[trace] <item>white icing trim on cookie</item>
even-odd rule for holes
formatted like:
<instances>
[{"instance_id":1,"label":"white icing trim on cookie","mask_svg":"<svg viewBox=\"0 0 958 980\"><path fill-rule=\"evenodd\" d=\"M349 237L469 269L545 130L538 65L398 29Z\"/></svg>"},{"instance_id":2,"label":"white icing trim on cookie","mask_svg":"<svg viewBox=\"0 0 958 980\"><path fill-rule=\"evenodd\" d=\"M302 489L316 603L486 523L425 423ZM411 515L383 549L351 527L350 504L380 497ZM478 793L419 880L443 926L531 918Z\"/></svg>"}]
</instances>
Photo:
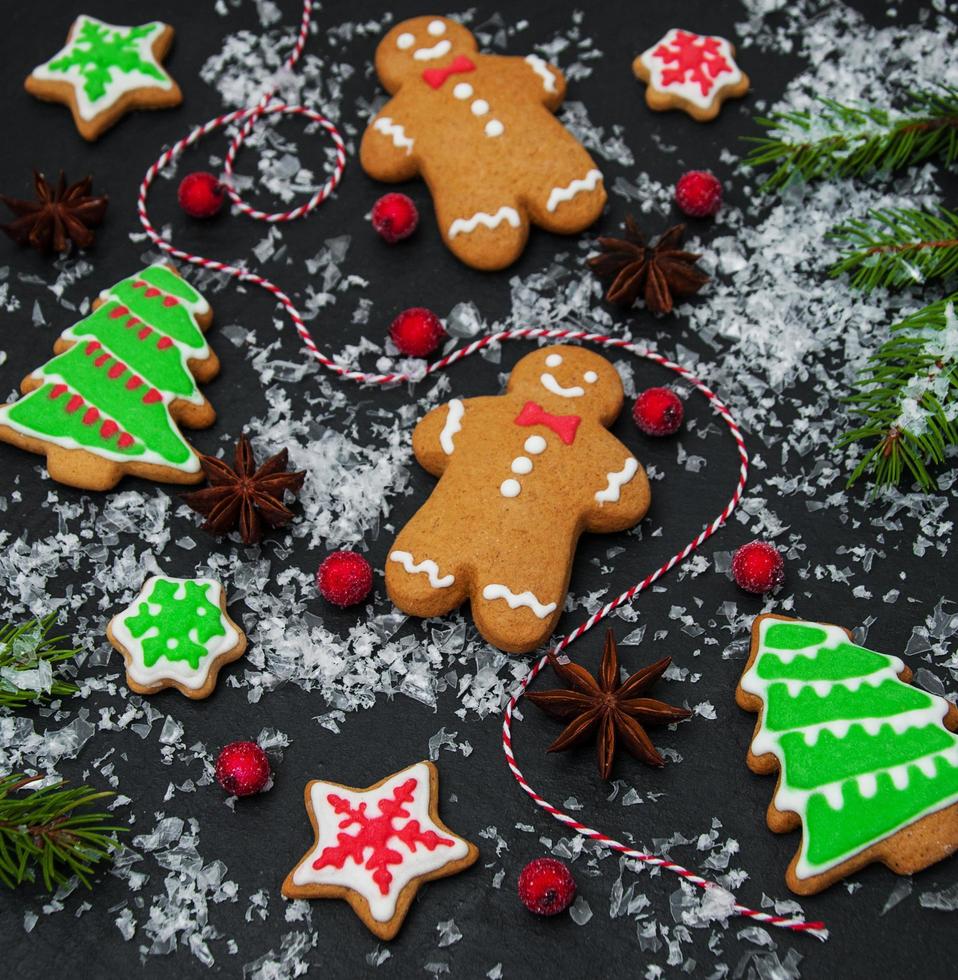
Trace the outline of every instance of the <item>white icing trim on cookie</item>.
<instances>
[{"instance_id":1,"label":"white icing trim on cookie","mask_svg":"<svg viewBox=\"0 0 958 980\"><path fill-rule=\"evenodd\" d=\"M389 556L391 561L400 562L408 574L416 574L423 573L427 574L430 586L435 589L447 588L455 582L455 577L451 573L440 577L438 565L432 559L425 559L417 564L410 553L405 551L393 551Z\"/></svg>"},{"instance_id":2,"label":"white icing trim on cookie","mask_svg":"<svg viewBox=\"0 0 958 980\"><path fill-rule=\"evenodd\" d=\"M495 138L502 135L504 131L504 126L500 120L496 119L491 119L486 124L484 128L484 132L487 137Z\"/></svg>"},{"instance_id":3,"label":"white icing trim on cookie","mask_svg":"<svg viewBox=\"0 0 958 980\"><path fill-rule=\"evenodd\" d=\"M540 383L550 392L561 397L572 398L584 396L585 391L581 386L563 387L550 372L544 372L540 377Z\"/></svg>"},{"instance_id":4,"label":"white icing trim on cookie","mask_svg":"<svg viewBox=\"0 0 958 980\"><path fill-rule=\"evenodd\" d=\"M731 71L722 71L712 79L713 84L708 95L702 96L700 86L694 81L673 82L669 84L663 84L663 71L669 67L668 63L653 53L661 46L673 44L680 29L673 28L655 44L640 55L640 60L649 72L648 85L664 94L672 95L697 107L704 110L711 108L717 95L725 88L737 85L743 76L735 61L730 42L718 36L698 35L693 32L683 32L695 35L698 40L713 40L718 42L718 52L731 67Z\"/></svg>"},{"instance_id":5,"label":"white icing trim on cookie","mask_svg":"<svg viewBox=\"0 0 958 980\"><path fill-rule=\"evenodd\" d=\"M436 19L431 21L427 27L427 32L432 36L441 37L446 31L446 25L442 20Z\"/></svg>"},{"instance_id":6,"label":"white icing trim on cookie","mask_svg":"<svg viewBox=\"0 0 958 980\"><path fill-rule=\"evenodd\" d=\"M547 448L547 444L545 438L539 435L531 435L526 440L524 444L524 450L529 453L536 455L541 454Z\"/></svg>"},{"instance_id":7,"label":"white icing trim on cookie","mask_svg":"<svg viewBox=\"0 0 958 980\"><path fill-rule=\"evenodd\" d=\"M521 491L521 484L515 479L510 478L503 481L500 487L500 492L503 497L511 498L517 497Z\"/></svg>"},{"instance_id":8,"label":"white icing trim on cookie","mask_svg":"<svg viewBox=\"0 0 958 980\"><path fill-rule=\"evenodd\" d=\"M521 223L519 213L511 206L501 206L495 214L480 211L469 218L456 218L450 226L448 235L451 240L460 233L471 233L481 224L487 228L494 229L504 221L515 228L519 228Z\"/></svg>"},{"instance_id":9,"label":"white icing trim on cookie","mask_svg":"<svg viewBox=\"0 0 958 980\"><path fill-rule=\"evenodd\" d=\"M414 144L414 139L410 137L406 136L403 126L393 122L390 117L379 117L373 124L374 129L386 136L391 137L393 144L398 148L405 148L407 155L412 151Z\"/></svg>"},{"instance_id":10,"label":"white icing trim on cookie","mask_svg":"<svg viewBox=\"0 0 958 980\"><path fill-rule=\"evenodd\" d=\"M528 608L540 619L546 619L556 608L556 602L544 604L530 591L525 591L519 594L514 593L504 585L493 583L485 586L482 594L484 599L489 600L504 599L511 609Z\"/></svg>"},{"instance_id":11,"label":"white icing trim on cookie","mask_svg":"<svg viewBox=\"0 0 958 980\"><path fill-rule=\"evenodd\" d=\"M600 170L592 168L584 178L573 179L566 187L555 187L551 190L546 207L549 212L554 212L559 204L570 200L582 191L594 191L597 184L603 178Z\"/></svg>"},{"instance_id":12,"label":"white icing trim on cookie","mask_svg":"<svg viewBox=\"0 0 958 980\"><path fill-rule=\"evenodd\" d=\"M557 90L554 74L549 70L548 64L545 60L534 54L530 54L523 59L542 80L544 90L554 94Z\"/></svg>"},{"instance_id":13,"label":"white icing trim on cookie","mask_svg":"<svg viewBox=\"0 0 958 980\"><path fill-rule=\"evenodd\" d=\"M455 450L453 438L462 428L461 421L464 414L464 405L460 399L451 399L448 405L447 419L439 437L440 446L446 455L451 455Z\"/></svg>"},{"instance_id":14,"label":"white icing trim on cookie","mask_svg":"<svg viewBox=\"0 0 958 980\"><path fill-rule=\"evenodd\" d=\"M621 470L607 474L607 484L606 488L595 493L595 498L599 503L616 502L620 499L620 490L623 485L629 483L633 478L638 470L638 461L633 457L629 457Z\"/></svg>"},{"instance_id":15,"label":"white icing trim on cookie","mask_svg":"<svg viewBox=\"0 0 958 980\"><path fill-rule=\"evenodd\" d=\"M431 48L421 48L416 50L413 55L413 58L418 61L431 60L443 57L451 50L452 45L448 38L440 41Z\"/></svg>"}]
</instances>

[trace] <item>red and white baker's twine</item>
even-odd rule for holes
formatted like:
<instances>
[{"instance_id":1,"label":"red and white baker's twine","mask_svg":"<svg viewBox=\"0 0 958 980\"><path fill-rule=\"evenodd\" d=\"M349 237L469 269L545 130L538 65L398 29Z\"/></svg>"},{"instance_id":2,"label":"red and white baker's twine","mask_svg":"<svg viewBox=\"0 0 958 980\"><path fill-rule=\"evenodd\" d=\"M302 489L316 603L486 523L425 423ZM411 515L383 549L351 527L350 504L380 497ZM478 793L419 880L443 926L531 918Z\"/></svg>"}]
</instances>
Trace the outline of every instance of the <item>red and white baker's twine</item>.
<instances>
[{"instance_id":1,"label":"red and white baker's twine","mask_svg":"<svg viewBox=\"0 0 958 980\"><path fill-rule=\"evenodd\" d=\"M242 123L229 146L224 165L224 184L234 205L252 219L273 223L289 221L305 216L321 204L339 184L345 165L345 146L334 124L316 111L300 105L289 105L275 98L274 89L266 92L255 107L234 111L207 121L161 154L145 174L138 193L138 215L147 235L158 248L175 258L260 286L272 294L286 311L305 347L316 361L339 376L356 382L385 385L416 379L405 373L371 374L335 363L320 351L290 297L275 284L256 273L178 249L155 230L148 216L146 201L150 187L160 171L208 133L233 123ZM267 115L299 115L318 124L332 138L337 158L331 176L308 202L288 212L266 213L250 207L230 185L235 157L260 118ZM739 427L722 401L701 381L682 366L632 342L602 334L563 328L517 328L486 335L427 366L426 375L438 372L492 344L507 340L573 340L628 351L677 373L705 397L726 424L736 444L740 462L739 479L732 496L717 518L663 565L603 607L557 643L553 651L558 654L620 606L632 600L688 556L722 526L739 503L747 478L748 458ZM544 655L521 683L504 712L502 743L509 767L521 787L537 805L570 829L632 859L667 870L704 889L715 887L714 883L668 859L639 851L579 822L541 797L528 783L516 762L513 750L511 728L514 710L522 695L548 662ZM824 938L827 934L822 923L762 912L736 903L733 911L752 920ZM304 0L302 17L296 43L281 71L290 71L299 60L308 36L313 0Z\"/></svg>"}]
</instances>

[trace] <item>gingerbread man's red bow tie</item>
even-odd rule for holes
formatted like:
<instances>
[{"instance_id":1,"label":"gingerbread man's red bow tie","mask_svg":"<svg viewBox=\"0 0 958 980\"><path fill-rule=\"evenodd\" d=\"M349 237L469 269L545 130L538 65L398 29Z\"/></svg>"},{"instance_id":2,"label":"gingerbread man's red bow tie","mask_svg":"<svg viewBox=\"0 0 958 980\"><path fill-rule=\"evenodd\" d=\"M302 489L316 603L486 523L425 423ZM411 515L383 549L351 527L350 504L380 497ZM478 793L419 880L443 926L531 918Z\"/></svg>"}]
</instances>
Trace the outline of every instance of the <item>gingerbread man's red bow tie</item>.
<instances>
[{"instance_id":1,"label":"gingerbread man's red bow tie","mask_svg":"<svg viewBox=\"0 0 958 980\"><path fill-rule=\"evenodd\" d=\"M571 445L574 441L577 429L581 421L581 417L574 415L555 415L546 411L537 403L528 400L515 420L515 424L522 426L543 425L555 432L566 445Z\"/></svg>"},{"instance_id":2,"label":"gingerbread man's red bow tie","mask_svg":"<svg viewBox=\"0 0 958 980\"><path fill-rule=\"evenodd\" d=\"M422 76L425 82L434 89L439 89L450 75L469 72L475 70L475 65L467 56L457 55L451 64L445 67L430 68L423 71Z\"/></svg>"}]
</instances>

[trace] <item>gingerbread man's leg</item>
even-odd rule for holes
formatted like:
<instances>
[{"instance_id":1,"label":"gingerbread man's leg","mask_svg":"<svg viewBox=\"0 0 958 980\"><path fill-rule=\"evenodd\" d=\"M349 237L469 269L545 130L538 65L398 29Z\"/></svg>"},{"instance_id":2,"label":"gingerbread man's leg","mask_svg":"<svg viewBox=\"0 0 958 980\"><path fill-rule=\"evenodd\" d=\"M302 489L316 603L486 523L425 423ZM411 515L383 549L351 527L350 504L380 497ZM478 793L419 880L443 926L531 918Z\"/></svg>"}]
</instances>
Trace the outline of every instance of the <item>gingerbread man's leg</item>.
<instances>
[{"instance_id":1,"label":"gingerbread man's leg","mask_svg":"<svg viewBox=\"0 0 958 980\"><path fill-rule=\"evenodd\" d=\"M542 556L536 563L534 572L527 577L513 568L508 576L493 570L479 569L471 598L472 616L481 634L496 647L512 653L530 652L545 643L553 632L562 612L562 606L568 585L570 563L568 559L550 560Z\"/></svg>"},{"instance_id":2,"label":"gingerbread man's leg","mask_svg":"<svg viewBox=\"0 0 958 980\"><path fill-rule=\"evenodd\" d=\"M436 525L428 514L436 509L427 502L400 533L387 555L385 571L385 580L389 598L406 613L424 618L442 615L458 607L468 595L469 583L462 557L448 553L456 544L447 544L435 530Z\"/></svg>"},{"instance_id":3,"label":"gingerbread man's leg","mask_svg":"<svg viewBox=\"0 0 958 980\"><path fill-rule=\"evenodd\" d=\"M577 233L588 227L600 216L607 199L601 172L585 151L576 143L573 151L555 155L554 164L535 188L530 190L525 198L532 223L549 231L565 234ZM572 138L563 132L564 141Z\"/></svg>"},{"instance_id":4,"label":"gingerbread man's leg","mask_svg":"<svg viewBox=\"0 0 958 980\"><path fill-rule=\"evenodd\" d=\"M525 209L518 201L512 189L497 190L495 185L482 185L460 190L438 187L433 193L437 219L444 242L460 260L472 267L485 270L501 269L511 264L521 253L528 239L529 220Z\"/></svg>"}]
</instances>

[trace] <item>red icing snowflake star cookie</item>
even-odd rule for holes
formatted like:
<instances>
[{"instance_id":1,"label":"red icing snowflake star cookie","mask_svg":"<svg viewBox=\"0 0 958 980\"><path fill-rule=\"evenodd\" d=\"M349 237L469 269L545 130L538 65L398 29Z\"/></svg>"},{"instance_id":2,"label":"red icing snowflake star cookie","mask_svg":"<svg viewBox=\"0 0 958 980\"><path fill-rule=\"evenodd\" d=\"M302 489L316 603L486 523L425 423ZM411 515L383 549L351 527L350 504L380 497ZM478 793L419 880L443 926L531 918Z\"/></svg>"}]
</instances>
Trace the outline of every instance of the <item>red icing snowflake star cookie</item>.
<instances>
[{"instance_id":1,"label":"red icing snowflake star cookie","mask_svg":"<svg viewBox=\"0 0 958 980\"><path fill-rule=\"evenodd\" d=\"M348 902L367 927L382 941L395 937L421 884L458 873L475 863L480 852L473 844L452 833L438 818L438 771L432 763L423 761L388 777L364 790L320 780L307 783L304 802L316 835L315 844L287 876L281 889L284 896L291 899L340 898Z\"/></svg>"},{"instance_id":2,"label":"red icing snowflake star cookie","mask_svg":"<svg viewBox=\"0 0 958 980\"><path fill-rule=\"evenodd\" d=\"M725 99L743 96L749 88L750 78L736 65L734 45L722 37L705 36L673 28L661 40L634 59L632 68L637 78L647 82L646 101L652 110L682 109L698 121L707 121L716 117Z\"/></svg>"}]
</instances>

